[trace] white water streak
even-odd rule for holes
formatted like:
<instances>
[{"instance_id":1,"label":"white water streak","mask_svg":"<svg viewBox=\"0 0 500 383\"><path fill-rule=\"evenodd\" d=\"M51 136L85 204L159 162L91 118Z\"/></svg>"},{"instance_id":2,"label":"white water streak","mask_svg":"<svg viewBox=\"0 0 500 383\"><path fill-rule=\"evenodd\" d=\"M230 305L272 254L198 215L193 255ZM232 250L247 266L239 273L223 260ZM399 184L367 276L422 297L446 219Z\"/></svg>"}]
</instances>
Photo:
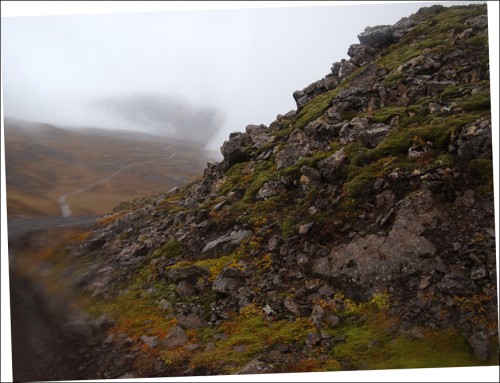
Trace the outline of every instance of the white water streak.
<instances>
[{"instance_id":1,"label":"white water streak","mask_svg":"<svg viewBox=\"0 0 500 383\"><path fill-rule=\"evenodd\" d=\"M127 165L119 169L110 175L106 177L96 181L90 184L85 187L63 195L58 198L58 202L60 207L62 217L71 217L71 210L67 201L67 197L80 193L87 191L92 188L114 177L125 170L135 167L140 166L162 160L167 159L171 159L177 154L173 152L168 156L162 157L155 159L137 163ZM169 147L164 147L163 150L165 150Z\"/></svg>"}]
</instances>

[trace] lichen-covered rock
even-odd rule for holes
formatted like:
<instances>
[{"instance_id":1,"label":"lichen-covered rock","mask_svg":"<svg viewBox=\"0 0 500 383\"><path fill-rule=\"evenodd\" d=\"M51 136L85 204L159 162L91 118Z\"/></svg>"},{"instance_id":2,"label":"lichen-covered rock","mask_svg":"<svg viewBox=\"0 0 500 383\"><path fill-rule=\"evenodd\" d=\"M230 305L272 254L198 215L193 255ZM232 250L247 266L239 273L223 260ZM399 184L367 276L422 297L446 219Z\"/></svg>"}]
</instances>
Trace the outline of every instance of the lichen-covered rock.
<instances>
[{"instance_id":1,"label":"lichen-covered rock","mask_svg":"<svg viewBox=\"0 0 500 383\"><path fill-rule=\"evenodd\" d=\"M176 317L178 326L186 330L194 330L202 328L206 326L206 321L201 318L196 314L190 313L192 314L184 315L180 315Z\"/></svg>"},{"instance_id":2,"label":"lichen-covered rock","mask_svg":"<svg viewBox=\"0 0 500 383\"><path fill-rule=\"evenodd\" d=\"M127 247L124 248L120 253L117 258L121 261L127 261L134 257L143 257L148 254L148 249L146 246L139 244L132 244L131 246Z\"/></svg>"},{"instance_id":3,"label":"lichen-covered rock","mask_svg":"<svg viewBox=\"0 0 500 383\"><path fill-rule=\"evenodd\" d=\"M321 179L321 173L319 170L309 166L303 165L300 170L301 175L303 175L307 177L309 179L313 181L320 181Z\"/></svg>"},{"instance_id":4,"label":"lichen-covered rock","mask_svg":"<svg viewBox=\"0 0 500 383\"><path fill-rule=\"evenodd\" d=\"M340 63L340 69L339 67L338 77L341 78L345 78L354 72L359 67L349 60L342 59Z\"/></svg>"},{"instance_id":5,"label":"lichen-covered rock","mask_svg":"<svg viewBox=\"0 0 500 383\"><path fill-rule=\"evenodd\" d=\"M473 28L478 30L482 30L488 28L488 19L487 15L481 15L466 19L465 24L470 26Z\"/></svg>"},{"instance_id":6,"label":"lichen-covered rock","mask_svg":"<svg viewBox=\"0 0 500 383\"><path fill-rule=\"evenodd\" d=\"M305 224L304 224L299 227L299 231L298 231L300 235L304 235L306 234L310 231L314 224L314 222L310 222Z\"/></svg>"},{"instance_id":7,"label":"lichen-covered rock","mask_svg":"<svg viewBox=\"0 0 500 383\"><path fill-rule=\"evenodd\" d=\"M411 31L414 27L418 25L418 23L416 20L405 17L401 19L395 24L394 24L392 33L395 40L399 40L400 39L406 34Z\"/></svg>"},{"instance_id":8,"label":"lichen-covered rock","mask_svg":"<svg viewBox=\"0 0 500 383\"><path fill-rule=\"evenodd\" d=\"M444 293L453 296L461 293L459 292L464 291L464 287L470 288L472 286L467 277L463 273L460 269L455 268L451 272L445 275L442 279L436 286Z\"/></svg>"}]
</instances>

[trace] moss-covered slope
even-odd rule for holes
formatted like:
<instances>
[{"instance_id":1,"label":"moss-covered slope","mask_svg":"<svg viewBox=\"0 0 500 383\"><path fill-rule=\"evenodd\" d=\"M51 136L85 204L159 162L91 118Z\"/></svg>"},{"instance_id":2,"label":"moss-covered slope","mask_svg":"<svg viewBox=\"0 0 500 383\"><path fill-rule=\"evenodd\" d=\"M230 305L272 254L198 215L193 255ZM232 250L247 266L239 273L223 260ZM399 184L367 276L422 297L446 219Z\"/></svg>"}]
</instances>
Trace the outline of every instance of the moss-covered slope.
<instances>
[{"instance_id":1,"label":"moss-covered slope","mask_svg":"<svg viewBox=\"0 0 500 383\"><path fill-rule=\"evenodd\" d=\"M87 308L97 314L107 313L115 322L103 347L115 348L119 360L131 360L130 364L96 358L105 377L116 377L130 372L137 376L185 375L487 365L498 364L498 354L489 73L486 5L443 8L439 6L425 8L392 26L367 28L349 50L350 59L333 64L330 74L294 94L298 109L282 115L268 125L248 125L244 133L234 133L222 146L223 162L209 165L202 177L185 188L117 208L113 215L105 216L89 240L75 250L86 267L73 266L88 297Z\"/></svg>"}]
</instances>

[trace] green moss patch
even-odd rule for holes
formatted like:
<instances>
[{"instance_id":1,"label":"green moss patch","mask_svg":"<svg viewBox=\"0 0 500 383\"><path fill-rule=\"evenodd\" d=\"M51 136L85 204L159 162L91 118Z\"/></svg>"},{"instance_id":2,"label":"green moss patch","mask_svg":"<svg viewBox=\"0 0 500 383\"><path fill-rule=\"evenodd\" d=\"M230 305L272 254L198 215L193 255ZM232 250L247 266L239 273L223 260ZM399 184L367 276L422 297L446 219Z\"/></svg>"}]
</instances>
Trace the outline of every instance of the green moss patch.
<instances>
[{"instance_id":1,"label":"green moss patch","mask_svg":"<svg viewBox=\"0 0 500 383\"><path fill-rule=\"evenodd\" d=\"M218 192L219 195L225 195L239 186L243 187L246 186L245 180L249 178L243 175L243 169L248 166L249 162L245 162L243 163L238 163L234 165L226 172L225 177L224 183L219 187Z\"/></svg>"},{"instance_id":2,"label":"green moss patch","mask_svg":"<svg viewBox=\"0 0 500 383\"><path fill-rule=\"evenodd\" d=\"M120 294L113 297L97 301L89 299L85 305L90 313L98 314L109 313L118 322L109 332L126 333L136 339L142 335L155 335L160 337L164 337L172 326L176 324L175 319L167 315L163 310L158 307L157 301L166 296L175 289L175 285L170 285L165 282L155 281L154 285L155 293L147 293L143 287L144 282L146 279L144 273L137 276L133 283L129 284L128 288Z\"/></svg>"},{"instance_id":3,"label":"green moss patch","mask_svg":"<svg viewBox=\"0 0 500 383\"><path fill-rule=\"evenodd\" d=\"M404 74L401 72L396 72L392 71L382 82L382 83L385 87L389 88L395 85L400 82L404 79Z\"/></svg>"},{"instance_id":4,"label":"green moss patch","mask_svg":"<svg viewBox=\"0 0 500 383\"><path fill-rule=\"evenodd\" d=\"M331 355L337 360L341 361L351 369L433 368L487 365L493 365L498 363L494 355L487 361L482 362L477 360L471 347L465 338L455 329L451 327L440 330L434 330L419 328L415 331L419 336L409 338L399 332L400 321L398 317L389 315L387 311L390 306L388 293L381 293L375 295L370 301L363 303L356 303L340 294L335 295L336 307L330 307L326 306L325 309L330 309L341 318L341 326L327 331L334 337L344 337L345 341L335 345L331 351Z\"/></svg>"},{"instance_id":5,"label":"green moss patch","mask_svg":"<svg viewBox=\"0 0 500 383\"><path fill-rule=\"evenodd\" d=\"M154 251L153 255L153 258L165 256L168 259L172 259L183 254L184 248L183 244L177 240L171 240L162 245L161 247Z\"/></svg>"},{"instance_id":6,"label":"green moss patch","mask_svg":"<svg viewBox=\"0 0 500 383\"><path fill-rule=\"evenodd\" d=\"M459 104L465 111L470 112L485 110L489 111L491 108L490 94L489 91L484 91L472 95L466 98L459 102Z\"/></svg>"},{"instance_id":7,"label":"green moss patch","mask_svg":"<svg viewBox=\"0 0 500 383\"><path fill-rule=\"evenodd\" d=\"M298 115L297 115L295 124L297 128L301 128L305 127L308 123L314 120L322 115L330 105L333 99L340 93L341 87L337 87L337 88L330 90L311 99L308 103L304 105Z\"/></svg>"},{"instance_id":8,"label":"green moss patch","mask_svg":"<svg viewBox=\"0 0 500 383\"><path fill-rule=\"evenodd\" d=\"M265 317L262 309L255 304L251 304L243 308L220 326L216 332L225 334L226 339L215 341L215 351L202 352L193 357L189 364L193 367L198 366L204 366L212 369L217 366L223 366L222 371L229 374L234 373L243 367L251 360L265 353L267 348L277 343L283 343L300 346L304 344L307 333L316 330L307 318L297 318L293 322L281 321L269 321ZM212 332L200 335L206 340Z\"/></svg>"},{"instance_id":9,"label":"green moss patch","mask_svg":"<svg viewBox=\"0 0 500 383\"><path fill-rule=\"evenodd\" d=\"M334 347L332 354L336 359L348 361L351 369L384 369L458 367L485 365L492 363L478 361L475 357L471 348L466 339L453 328L437 331L421 329L422 339L410 339L400 335L395 335L388 331L384 323L391 319L384 315L380 315L360 325L351 325L341 329L347 340Z\"/></svg>"},{"instance_id":10,"label":"green moss patch","mask_svg":"<svg viewBox=\"0 0 500 383\"><path fill-rule=\"evenodd\" d=\"M484 7L459 7L455 8L425 16L425 19L414 29L407 34L401 41L386 48L382 53L381 58L376 61L377 64L386 68L388 72L391 72L400 65L424 53L424 50L430 49L431 53L442 52L446 54L449 50L450 41L447 34L452 30L456 35L468 28L464 23L467 19L484 13ZM478 36L473 36L467 41L468 45L474 48L479 47L484 47L485 42L485 38L480 35ZM398 81L395 75L386 80L389 86ZM411 17L420 19L424 16L418 14Z\"/></svg>"},{"instance_id":11,"label":"green moss patch","mask_svg":"<svg viewBox=\"0 0 500 383\"><path fill-rule=\"evenodd\" d=\"M244 203L252 203L255 201L255 197L257 193L262 187L265 183L270 181L276 178L276 168L275 164L269 161L264 161L256 165L254 172L251 173L249 177L249 182L244 195L243 200Z\"/></svg>"}]
</instances>

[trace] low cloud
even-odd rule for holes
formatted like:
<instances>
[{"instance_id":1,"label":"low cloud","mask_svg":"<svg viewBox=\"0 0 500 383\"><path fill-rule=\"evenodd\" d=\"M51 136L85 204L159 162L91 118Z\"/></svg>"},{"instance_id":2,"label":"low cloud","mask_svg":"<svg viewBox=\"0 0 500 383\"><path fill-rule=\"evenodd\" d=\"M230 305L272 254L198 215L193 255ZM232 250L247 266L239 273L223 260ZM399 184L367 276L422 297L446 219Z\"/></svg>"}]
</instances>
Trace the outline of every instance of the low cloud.
<instances>
[{"instance_id":1,"label":"low cloud","mask_svg":"<svg viewBox=\"0 0 500 383\"><path fill-rule=\"evenodd\" d=\"M223 123L222 113L217 108L206 106L197 106L179 96L151 94L136 94L126 96L110 98L99 101L95 106L113 117L117 117L136 129L156 134L194 141L205 144L212 138L219 133Z\"/></svg>"}]
</instances>

